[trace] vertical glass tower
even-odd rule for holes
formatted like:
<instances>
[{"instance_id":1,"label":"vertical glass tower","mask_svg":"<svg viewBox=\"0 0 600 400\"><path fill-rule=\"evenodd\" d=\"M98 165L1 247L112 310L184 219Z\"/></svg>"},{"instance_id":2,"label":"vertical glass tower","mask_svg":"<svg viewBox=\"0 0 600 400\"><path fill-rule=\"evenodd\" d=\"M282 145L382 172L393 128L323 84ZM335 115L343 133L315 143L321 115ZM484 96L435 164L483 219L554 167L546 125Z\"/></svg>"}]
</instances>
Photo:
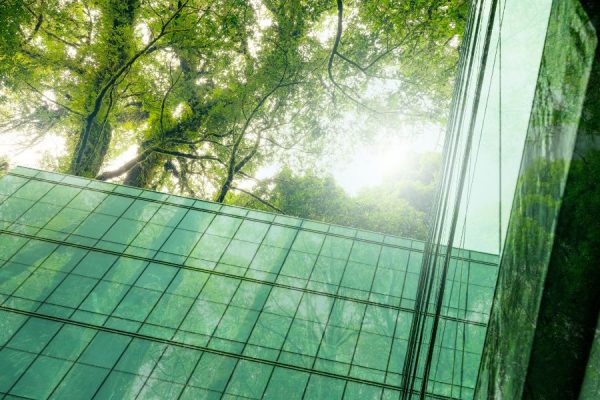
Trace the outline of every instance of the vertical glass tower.
<instances>
[{"instance_id":1,"label":"vertical glass tower","mask_svg":"<svg viewBox=\"0 0 600 400\"><path fill-rule=\"evenodd\" d=\"M423 253L423 242L84 179L18 167L0 180L0 392L8 398L187 399L397 399ZM497 255L455 249L440 326L443 339L436 348L429 399L470 399L473 395L497 272Z\"/></svg>"},{"instance_id":2,"label":"vertical glass tower","mask_svg":"<svg viewBox=\"0 0 600 400\"><path fill-rule=\"evenodd\" d=\"M429 241L424 242L21 167L0 178L0 399L63 399L404 399L596 399L600 385L600 335L596 330L600 308L598 300L600 241L597 221L600 216L600 90L600 57L597 45L600 7L590 0L478 0L471 5L445 148L444 165Z\"/></svg>"}]
</instances>

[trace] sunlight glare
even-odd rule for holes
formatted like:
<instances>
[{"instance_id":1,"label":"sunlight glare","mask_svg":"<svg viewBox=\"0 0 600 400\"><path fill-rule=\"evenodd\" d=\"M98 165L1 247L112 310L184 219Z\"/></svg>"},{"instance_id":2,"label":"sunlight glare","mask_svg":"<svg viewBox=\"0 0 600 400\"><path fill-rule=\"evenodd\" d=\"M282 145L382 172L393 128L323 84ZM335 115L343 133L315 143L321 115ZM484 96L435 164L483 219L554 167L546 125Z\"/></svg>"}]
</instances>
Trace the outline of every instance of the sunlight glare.
<instances>
[{"instance_id":1,"label":"sunlight glare","mask_svg":"<svg viewBox=\"0 0 600 400\"><path fill-rule=\"evenodd\" d=\"M396 135L392 136L379 134L372 140L371 144L362 146L338 168L331 171L337 182L347 192L352 195L356 195L361 190L381 184L386 176L398 171L407 166L412 157L421 153L439 151L440 141L443 129L437 125L423 126L423 132L407 136Z\"/></svg>"}]
</instances>

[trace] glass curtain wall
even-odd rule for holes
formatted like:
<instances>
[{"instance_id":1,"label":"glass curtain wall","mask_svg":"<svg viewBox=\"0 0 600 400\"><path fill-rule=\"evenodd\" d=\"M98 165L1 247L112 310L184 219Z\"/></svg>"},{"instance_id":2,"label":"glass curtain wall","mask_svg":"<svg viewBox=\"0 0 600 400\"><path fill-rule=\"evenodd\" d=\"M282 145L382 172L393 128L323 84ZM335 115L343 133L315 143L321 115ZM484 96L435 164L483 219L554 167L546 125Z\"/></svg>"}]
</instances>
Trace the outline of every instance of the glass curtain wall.
<instances>
[{"instance_id":1,"label":"glass curtain wall","mask_svg":"<svg viewBox=\"0 0 600 400\"><path fill-rule=\"evenodd\" d=\"M555 240L555 232L576 139L589 77L597 43L595 31L578 0L555 0L552 4L530 118L516 188L500 270L478 387L477 398L522 398L524 393L540 304ZM553 334L570 335L575 325L551 326ZM573 398L566 392L542 395L543 390L536 390L537 395L546 398ZM581 277L574 271L571 276L576 278L570 282L575 289L585 277ZM543 366L538 373L544 375Z\"/></svg>"},{"instance_id":2,"label":"glass curtain wall","mask_svg":"<svg viewBox=\"0 0 600 400\"><path fill-rule=\"evenodd\" d=\"M539 75L544 73L542 55L547 53L547 37L556 34L549 24L557 6L552 0L521 1L517 0L481 0L473 3L468 27L463 44L460 68L446 141L444 168L434 225L425 254L421 275L417 301L417 316L408 339L408 361L405 366L403 387L417 391L436 392L434 361L442 352L447 325L435 316L442 313L447 302L456 292L448 249L453 249L451 254L459 254L461 248L475 249L501 255L516 252L507 243L513 199L519 193L523 179L523 164L532 164L531 148L541 145L543 157L548 149L542 140L532 143L532 130L536 130L538 136L544 136L544 129L556 121L542 112L551 108L539 105L543 95L555 102L560 93L553 93L554 87L559 81L546 83L544 93L540 93ZM585 82L586 66L590 59L584 57L573 74L582 73L577 85ZM568 157L573 145L572 136L561 145L561 157ZM566 68L565 57L561 56L555 60L555 68ZM505 281L507 285L520 278L514 275ZM575 116L578 110L575 106L570 112ZM468 291L462 295L468 298L473 294ZM472 272L466 267L466 275Z\"/></svg>"},{"instance_id":3,"label":"glass curtain wall","mask_svg":"<svg viewBox=\"0 0 600 400\"><path fill-rule=\"evenodd\" d=\"M31 169L17 168L0 180L0 392L9 398L24 397L30 398L251 399L399 399L401 376L423 254L424 242L208 202ZM497 270L497 256L463 249L452 261L454 289L443 310L444 343L435 361L431 399L472 398Z\"/></svg>"}]
</instances>

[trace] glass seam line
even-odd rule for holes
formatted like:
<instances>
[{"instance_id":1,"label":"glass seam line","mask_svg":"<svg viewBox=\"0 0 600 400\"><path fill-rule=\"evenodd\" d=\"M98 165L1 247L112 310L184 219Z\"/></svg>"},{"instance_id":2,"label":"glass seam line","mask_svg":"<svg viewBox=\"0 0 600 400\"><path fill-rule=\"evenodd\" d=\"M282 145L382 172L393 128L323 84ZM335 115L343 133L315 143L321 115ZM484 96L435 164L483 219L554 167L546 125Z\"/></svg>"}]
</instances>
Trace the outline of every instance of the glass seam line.
<instances>
[{"instance_id":1,"label":"glass seam line","mask_svg":"<svg viewBox=\"0 0 600 400\"><path fill-rule=\"evenodd\" d=\"M49 304L45 302L47 302L53 294L71 274L66 273L62 280L47 294L43 301L40 301L34 312L36 312L41 308L43 304ZM76 308L70 313L69 318L73 317L77 312L88 296L82 298ZM91 293L103 279L108 272L109 268L103 273L89 293ZM33 359L30 363L27 369L29 369L42 355L43 348ZM44 346L44 350L48 346L49 346L52 340L62 331L63 325L54 334L51 340ZM88 348L91 343L96 337L100 331L96 331L96 332L89 342L85 345L84 351ZM9 393L19 382L23 375L21 375L13 384L8 390ZM24 324L18 328L12 336L11 339L26 325ZM44 258L44 261L52 255L59 247L58 245L49 255ZM72 368L75 364L73 363L69 368L61 380L69 373ZM60 381L52 390L49 396L53 394L60 384ZM79 265L85 258L90 252L88 250L86 256L82 257L77 264ZM35 268L35 272L42 267L43 261ZM61 211L67 208L68 201L62 206ZM18 289L17 287L10 296L7 299L7 300L11 298ZM77 228L75 228L72 232L67 235L67 238L70 237ZM81 226L85 220L82 220L76 225ZM128 292L132 290L134 286L132 284L127 291ZM115 258L111 264L111 266L116 262L118 258ZM75 362L79 359L84 352L80 353ZM23 285L27 280L26 278L19 286L19 287ZM115 311L118 306L117 304L110 313ZM112 225L113 225L120 219L116 218ZM99 205L99 204L89 213L91 214ZM143 271L145 271L150 264L147 264ZM6 347L10 341L9 340L2 348ZM29 242L28 240L21 248L25 246ZM46 226L50 221L49 219L44 226ZM142 271L136 280L141 276L143 272ZM33 203L38 204L39 200ZM121 301L126 297L124 295ZM29 276L33 275L33 271ZM157 209L154 214L159 210ZM130 205L128 208L132 206Z\"/></svg>"},{"instance_id":2,"label":"glass seam line","mask_svg":"<svg viewBox=\"0 0 600 400\"><path fill-rule=\"evenodd\" d=\"M315 222L333 227L358 230L368 233L372 233L412 241L424 242L424 241L407 237L400 236L367 230L346 226L323 222L261 210L257 210L234 205L220 204L228 207L249 211L255 211L276 217L279 216L288 217L305 221ZM81 185L59 181L18 173L13 169L6 174L34 180L91 190L134 198L140 197L120 192L113 192ZM367 241L371 240L332 232L330 233L297 226L280 222L276 223L273 224L294 228L301 228L308 231L323 233L348 238ZM153 202L162 203L172 205L179 207L197 209L196 207L162 200L141 197L141 199ZM133 189L156 194L172 196L172 194L119 184L107 183L115 186ZM54 172L50 173L66 177L76 177L91 182L106 183L103 181ZM205 211L235 217L244 217L237 214L232 214L227 212L207 209L199 209ZM214 202L182 196L176 196L186 199L197 201L203 201L212 204L219 204ZM19 167L19 168L42 172L49 172L43 170L27 167ZM266 222L266 220L256 219L249 217L248 219L253 221ZM397 246L399 245L385 244L392 246ZM382 242L372 241L376 243Z\"/></svg>"},{"instance_id":3,"label":"glass seam line","mask_svg":"<svg viewBox=\"0 0 600 400\"><path fill-rule=\"evenodd\" d=\"M76 323L86 323L91 324L95 326L104 326L108 329L119 329L106 325L96 325L90 322L85 322L82 320L74 320L53 315L45 314L35 311L22 310L27 312L33 312L39 314L40 316L44 315L50 318L60 318L67 319ZM164 326L149 322L145 322L143 326L160 327L164 327ZM140 322L129 318L122 317L114 317L121 320L129 322ZM174 339L170 339L162 338L159 336L155 337L159 339L170 340L177 343L181 343L185 345L185 342L180 342ZM372 369L376 371L386 373L387 370L383 370L378 368L373 368L361 366L362 367ZM452 351L456 348L446 346L442 346L442 349ZM233 342L242 344L246 343L241 341L233 339L225 339ZM366 332L377 336L392 338L391 337L382 335L377 333ZM2 305L1 307L9 308L15 310L21 310L17 308L13 308L6 305ZM303 355L297 352L287 351L288 353L298 355ZM334 361L328 359L316 356L321 360L328 361ZM111 317L111 315L98 313L99 315ZM185 330L181 330L182 332L187 333L195 333ZM351 366L353 366L346 362L339 362ZM334 327L339 328L339 326L335 325L330 325ZM4 346L0 346L0 349L8 345L5 344ZM301 320L301 321L310 322L312 321ZM466 352L472 354L477 354L472 352ZM16 298L22 299L20 296ZM269 349L277 350L273 348L269 348ZM243 354L241 353L233 353L236 354ZM225 350L218 350L221 351L227 351ZM78 311L76 308L74 311ZM277 315L276 313L271 315ZM148 336L152 336L149 333ZM308 369L314 369L313 367ZM216 337L222 339L224 338ZM145 333L141 333L145 335Z\"/></svg>"},{"instance_id":4,"label":"glass seam line","mask_svg":"<svg viewBox=\"0 0 600 400\"><path fill-rule=\"evenodd\" d=\"M446 254L445 254L443 267L437 295L435 316L431 330L431 337L429 345L427 357L425 361L425 370L423 374L423 378L421 394L421 399L424 399L424 394L429 376L430 370L440 317L444 291L446 284L446 277L453 247L454 242L454 238L459 211L463 193L466 174L466 170L471 152L471 148L478 108L472 110L473 116L469 126L468 134L466 140L462 164L458 180L457 197L453 212ZM496 9L498 0L491 0L491 21L488 25L484 43L484 47L482 55L483 59L483 65L487 64L492 31L494 24ZM480 100L481 90L485 73L485 70L480 71L476 85L475 104L478 105Z\"/></svg>"},{"instance_id":5,"label":"glass seam line","mask_svg":"<svg viewBox=\"0 0 600 400\"><path fill-rule=\"evenodd\" d=\"M222 339L216 335L218 329L225 315L230 308L234 298L241 286L242 281L240 281L231 295L231 299L225 303L225 307L218 321L214 326L205 347L210 346L215 338ZM190 307L178 326L175 332L181 328L193 309L196 302L200 297L203 290L200 290L197 295L194 302ZM238 368L239 364L239 359L238 361L232 370L223 389L223 393L224 395L235 372ZM203 353L195 363L191 373L186 380L186 387L189 382L193 374L197 369L199 364L204 357ZM240 230L242 223L240 223L232 235L232 239L228 242L227 249L231 246L235 234ZM257 316L252 329L253 331L258 320L264 309L264 304ZM225 250L218 259L216 266L220 263L227 250ZM244 349L250 339L251 331L245 341ZM286 254L285 258L286 260L292 248L288 248ZM177 398L178 400L183 395L184 391L183 389ZM260 246L262 245L266 236L266 233L261 240ZM254 259L258 253L258 249L251 258ZM210 278L204 282L203 288L205 287ZM157 366L161 359L158 360L153 369ZM243 348L239 353L243 355ZM297 233L297 231L293 239L295 240ZM270 293L273 287L271 286L269 293ZM232 340L231 337L225 340ZM267 383L264 390L268 387ZM176 332L173 336L173 339L176 335Z\"/></svg>"},{"instance_id":6,"label":"glass seam line","mask_svg":"<svg viewBox=\"0 0 600 400\"><path fill-rule=\"evenodd\" d=\"M56 322L66 324L72 325L104 332L111 333L173 346L195 350L248 361L255 362L297 371L329 377L342 380L365 384L398 391L400 387L388 384L366 380L354 377L341 375L283 363L280 362L256 358L245 355L232 353L206 347L178 342L167 339L159 338L135 332L130 332L96 325L79 321L74 321L58 317L50 316L31 311L16 309L0 305L0 310ZM429 394L434 398L442 400L454 400L454 398L439 395Z\"/></svg>"},{"instance_id":7,"label":"glass seam line","mask_svg":"<svg viewBox=\"0 0 600 400\"><path fill-rule=\"evenodd\" d=\"M271 282L249 277L232 274L226 272L204 269L170 262L162 260L157 260L131 254L125 254L113 251L91 247L79 244L70 243L48 238L39 237L32 235L0 229L0 234L4 234L21 237L32 240L37 240L55 244L78 248L84 250L97 252L122 257L129 258L151 263L159 264L181 269L185 269L220 276L276 287L307 293L324 296L369 305L377 306L405 312L414 313L414 310L409 308L350 297L306 288L302 288L275 282ZM444 319L466 323L481 326L487 326L487 323L461 319L456 317L442 316Z\"/></svg>"},{"instance_id":8,"label":"glass seam line","mask_svg":"<svg viewBox=\"0 0 600 400\"><path fill-rule=\"evenodd\" d=\"M291 320L285 336L277 355L277 361L281 358L283 354L289 352L286 350L284 350L286 344L293 325L297 314L303 299L304 299L305 292L303 292L301 296L295 309L294 315ZM272 368L269 374L269 376L261 393L261 398L264 397L264 393L265 393L269 386L275 370L275 368ZM245 349L252 334L257 325L260 314L254 322L252 329L241 352L242 354ZM238 370L239 362L232 371L227 381L225 388L228 387L235 373ZM285 260L286 260L288 259L289 255L292 251L290 246L286 253ZM295 242L300 231L299 230L295 232L293 241L291 243ZM319 254L320 254L325 238L319 247ZM271 287L267 298L270 297L273 287ZM214 328L213 335L216 333L217 327ZM209 339L209 343L215 337L211 335L211 339ZM308 381L306 382L304 390L308 385ZM228 303L227 308L229 308L231 302ZM261 311L261 315L264 309L264 305ZM285 262L284 261L281 267L282 269ZM315 361L317 358L317 354L315 354ZM237 289L236 287L236 293L239 288L239 284ZM302 353L296 353L302 356ZM258 252L252 257L254 258ZM311 323L314 321L306 321ZM279 279L279 272L277 275ZM313 270L315 267L313 264Z\"/></svg>"},{"instance_id":9,"label":"glass seam line","mask_svg":"<svg viewBox=\"0 0 600 400\"><path fill-rule=\"evenodd\" d=\"M81 361L81 357L79 357L74 361L70 359L48 354L49 353L42 353L41 356L59 361L63 361L84 366L88 366L108 370L110 376L110 372L117 372L123 374L142 377L147 377L147 375L142 375L121 369L117 368L118 360L112 368L104 367L89 362ZM219 391L198 386L194 384L184 385L173 380L162 378L153 377L152 379L167 383L169 383L203 389L211 392L220 393ZM19 352L37 356L39 353L28 350L16 348L7 345L5 348ZM442 399L459 400L461 398L451 397L443 397L443 395L439 395ZM28 397L12 394L9 395L16 398L30 399ZM66 377L67 372L61 380L56 386L58 387ZM5 391L0 391L0 394L9 394ZM314 371L314 375L318 375L318 371ZM88 346L86 346L82 352L83 353ZM393 390L391 389L383 388L386 390ZM142 341L146 339L138 339ZM137 338L133 338L135 341ZM279 368L278 366L273 368ZM201 351L199 350L194 350L195 351Z\"/></svg>"},{"instance_id":10,"label":"glass seam line","mask_svg":"<svg viewBox=\"0 0 600 400\"><path fill-rule=\"evenodd\" d=\"M31 180L50 183L62 186L74 187L86 190L138 200L148 201L147 202L204 212L217 215L222 215L234 218L289 228L291 229L300 230L312 233L317 233L329 236L343 238L361 242L370 243L380 245L385 247L403 249L423 253L423 249L393 244L336 233L330 232L326 232L300 226L296 226L274 221L268 221L240 215L232 214L226 212L207 209L179 204L162 200L153 199L93 188L34 177L19 174L11 171L7 175L15 176ZM452 256L452 258L468 260L492 267L497 267L497 263L465 257ZM397 238L407 240L417 240L398 236L388 235ZM298 218L303 221L314 221L309 219ZM369 232L372 233L383 234L379 232ZM358 228L344 227L351 229L356 229ZM334 226L334 225L323 223L327 225ZM316 221L318 224L323 222ZM197 200L204 201L199 199L192 199ZM490 255L487 253L480 253L485 254Z\"/></svg>"}]
</instances>

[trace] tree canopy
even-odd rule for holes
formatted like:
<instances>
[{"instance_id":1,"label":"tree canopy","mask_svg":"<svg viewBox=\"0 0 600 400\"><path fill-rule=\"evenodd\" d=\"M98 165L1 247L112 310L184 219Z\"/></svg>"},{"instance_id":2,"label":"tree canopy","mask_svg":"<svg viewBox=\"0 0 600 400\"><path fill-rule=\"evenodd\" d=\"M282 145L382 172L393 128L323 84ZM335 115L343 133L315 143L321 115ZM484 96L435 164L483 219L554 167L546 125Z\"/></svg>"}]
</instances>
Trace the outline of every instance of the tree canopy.
<instances>
[{"instance_id":1,"label":"tree canopy","mask_svg":"<svg viewBox=\"0 0 600 400\"><path fill-rule=\"evenodd\" d=\"M394 174L385 177L380 184L362 190L354 197L347 194L335 181L331 176L323 176L310 172L299 176L287 167L273 178L262 182L253 192L241 192L230 199L231 203L247 207L280 212L294 216L361 228L379 232L425 240L427 236L427 217L432 205L440 170L441 156L437 153L419 155L409 161L405 169Z\"/></svg>"},{"instance_id":2,"label":"tree canopy","mask_svg":"<svg viewBox=\"0 0 600 400\"><path fill-rule=\"evenodd\" d=\"M276 161L286 166L279 178L292 178L300 187L319 181L325 196L337 195L330 179L309 175L299 178L309 167L322 162L325 153L368 138L370 133L382 125L392 126L413 118L443 122L449 102L467 4L457 0L162 0L7 0L0 11L0 129L3 134L21 133L33 144L50 133L67 138L67 155L61 159L56 168L76 175L117 180L130 185L166 190L218 201L237 201L236 195L248 195L242 184L253 179L258 168ZM365 123L360 137L341 128L339 121L349 115ZM259 196L276 197L289 189L276 185L279 194L266 190L272 186L258 183ZM136 154L115 167L111 162L134 145ZM291 202L299 193L285 197Z\"/></svg>"}]
</instances>

